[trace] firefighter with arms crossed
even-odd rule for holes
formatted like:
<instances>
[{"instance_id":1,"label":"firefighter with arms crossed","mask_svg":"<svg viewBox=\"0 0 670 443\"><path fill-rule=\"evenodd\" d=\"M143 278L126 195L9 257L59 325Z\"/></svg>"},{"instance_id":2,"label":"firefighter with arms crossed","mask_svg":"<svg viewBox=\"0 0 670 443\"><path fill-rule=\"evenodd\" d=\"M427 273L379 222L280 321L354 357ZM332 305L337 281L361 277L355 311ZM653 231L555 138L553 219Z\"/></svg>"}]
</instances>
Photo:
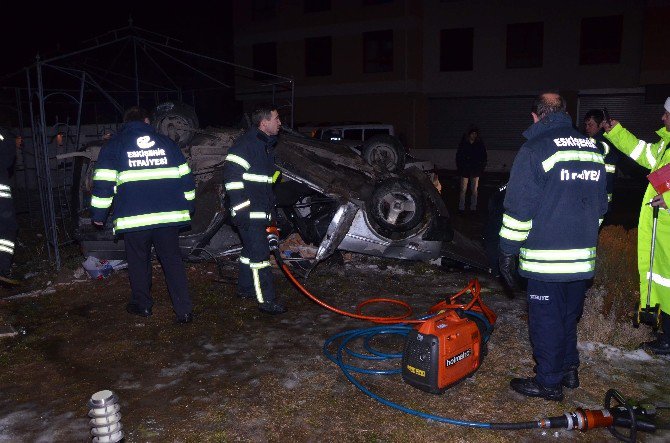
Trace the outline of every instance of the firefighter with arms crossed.
<instances>
[{"instance_id":1,"label":"firefighter with arms crossed","mask_svg":"<svg viewBox=\"0 0 670 443\"><path fill-rule=\"evenodd\" d=\"M91 204L91 220L100 229L113 202L114 232L123 235L132 294L130 303L126 307L127 312L144 317L152 316L153 299L150 294L152 279L151 251L153 246L161 263L176 317L177 323L190 323L193 318L187 278L179 247L179 230L190 223L190 215L195 197L195 185L189 166L177 145L169 138L157 133L149 123L148 113L143 108L131 107L124 114L124 124L119 134L108 142L101 151L94 171Z\"/></svg>"},{"instance_id":2,"label":"firefighter with arms crossed","mask_svg":"<svg viewBox=\"0 0 670 443\"><path fill-rule=\"evenodd\" d=\"M269 247L266 230L268 226L276 222L275 199L273 188L280 174L275 165L275 147L281 123L276 107L269 105L260 105L251 113L252 127L235 142L226 155L223 173L226 192L229 198L232 221L241 237L243 248L239 259L238 298L256 299L260 311L272 315L286 313L286 308L277 301L269 256Z\"/></svg>"},{"instance_id":3,"label":"firefighter with arms crossed","mask_svg":"<svg viewBox=\"0 0 670 443\"><path fill-rule=\"evenodd\" d=\"M516 256L519 255L519 274L528 279L527 289L529 334L536 365L534 378L513 378L510 383L513 390L524 395L558 401L563 399L563 387L574 388L579 386L578 373L579 357L577 349L576 326L582 312L587 284L594 274L599 226L607 209L606 176L603 157L594 143L573 129L571 119L565 111L565 101L556 93L544 93L534 100L532 112L533 123L523 134L527 141L521 148L513 163L504 203L503 225L500 232L500 271L509 285L516 285Z\"/></svg>"},{"instance_id":4,"label":"firefighter with arms crossed","mask_svg":"<svg viewBox=\"0 0 670 443\"><path fill-rule=\"evenodd\" d=\"M644 195L640 211L638 227L638 266L640 285L641 306L647 305L649 263L653 217L653 206L658 206L664 210L659 211L658 218L654 260L651 287L650 306L660 305L662 333L659 333L657 339L643 344L643 348L655 354L664 355L670 354L670 242L670 213L667 208L670 201L670 191L659 195L649 183ZM664 113L661 119L664 126L656 132L660 139L654 143L648 143L639 139L627 130L616 120L603 120L602 126L606 132L605 137L618 149L642 166L654 172L670 163L670 153L667 149L670 139L670 96L664 103Z\"/></svg>"}]
</instances>

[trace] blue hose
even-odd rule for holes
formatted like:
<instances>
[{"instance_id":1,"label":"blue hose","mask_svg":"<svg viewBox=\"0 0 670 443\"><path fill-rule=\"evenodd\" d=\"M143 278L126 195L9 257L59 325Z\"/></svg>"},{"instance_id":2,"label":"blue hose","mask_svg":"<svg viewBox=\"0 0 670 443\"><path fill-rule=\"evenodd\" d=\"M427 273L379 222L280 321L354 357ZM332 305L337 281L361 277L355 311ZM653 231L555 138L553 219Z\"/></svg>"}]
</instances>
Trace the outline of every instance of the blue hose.
<instances>
[{"instance_id":1,"label":"blue hose","mask_svg":"<svg viewBox=\"0 0 670 443\"><path fill-rule=\"evenodd\" d=\"M460 426L488 429L532 429L540 427L538 421L513 423L494 423L474 422L439 416L412 409L386 399L372 392L364 386L353 376L352 372L364 374L401 374L401 368L372 370L346 364L343 360L343 354L367 360L382 361L401 358L402 354L395 353L391 354L382 352L373 348L370 342L376 335L388 334L406 337L413 327L401 324L350 330L336 334L327 339L322 347L325 356L339 366L346 378L363 393L382 404L414 416L429 420ZM364 338L364 347L371 355L367 355L352 351L348 347L349 342L359 338ZM331 344L337 340L341 340L335 355L328 350ZM487 341L490 334L483 334ZM467 314L478 315L470 311Z\"/></svg>"}]
</instances>

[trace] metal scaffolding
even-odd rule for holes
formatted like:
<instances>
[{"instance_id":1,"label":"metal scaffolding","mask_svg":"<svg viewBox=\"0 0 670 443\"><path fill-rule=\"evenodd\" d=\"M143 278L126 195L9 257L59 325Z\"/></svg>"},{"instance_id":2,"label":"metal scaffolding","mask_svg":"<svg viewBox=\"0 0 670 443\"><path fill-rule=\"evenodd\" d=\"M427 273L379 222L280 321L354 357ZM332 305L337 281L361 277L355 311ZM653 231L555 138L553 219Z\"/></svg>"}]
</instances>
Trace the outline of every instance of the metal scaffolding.
<instances>
[{"instance_id":1,"label":"metal scaffolding","mask_svg":"<svg viewBox=\"0 0 670 443\"><path fill-rule=\"evenodd\" d=\"M58 161L58 157L81 149L88 134L82 131L84 124L95 123L98 140L100 123L117 125L124 108L135 105L151 108L164 101L171 100L188 102L195 107L196 92L233 89L234 84L221 78L238 79L236 100L270 101L289 113L290 127L294 125L294 82L291 78L258 70L177 47L179 40L134 26L131 21L127 27L107 32L88 41L91 45L83 49L66 54L44 59L37 57L34 64L4 78L0 83L24 73L26 86L14 86L17 103L19 131L25 145L22 151L23 179L25 202L31 224L36 218L31 189L38 190L40 212L48 255L58 270L61 266L60 247L72 241L77 216L73 218L73 160ZM63 113L67 114L66 119L58 118Z\"/></svg>"}]
</instances>

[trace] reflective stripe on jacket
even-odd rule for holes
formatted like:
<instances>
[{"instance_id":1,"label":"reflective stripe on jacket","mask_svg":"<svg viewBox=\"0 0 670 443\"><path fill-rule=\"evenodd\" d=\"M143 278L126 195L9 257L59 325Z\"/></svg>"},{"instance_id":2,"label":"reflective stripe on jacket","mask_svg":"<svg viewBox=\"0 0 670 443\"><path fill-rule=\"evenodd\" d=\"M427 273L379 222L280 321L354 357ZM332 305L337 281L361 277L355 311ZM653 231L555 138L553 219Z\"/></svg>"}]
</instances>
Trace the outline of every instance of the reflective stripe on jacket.
<instances>
[{"instance_id":1,"label":"reflective stripe on jacket","mask_svg":"<svg viewBox=\"0 0 670 443\"><path fill-rule=\"evenodd\" d=\"M248 219L252 223L267 224L272 219L272 215L275 204L275 198L272 187L278 181L280 173L276 168L274 148L277 142L276 137L266 135L256 128L252 128L241 136L228 151L223 171L225 189L230 201L230 209L233 216L241 216Z\"/></svg>"},{"instance_id":2,"label":"reflective stripe on jacket","mask_svg":"<svg viewBox=\"0 0 670 443\"><path fill-rule=\"evenodd\" d=\"M660 139L653 144L639 139L618 123L605 137L618 149L644 167L653 171L670 164L670 154L667 148L670 143L670 132L664 127L656 132ZM652 276L650 305L660 304L661 310L670 315L670 245L666 240L670 238L670 212L666 210L660 210L658 216L657 230L655 246L655 256L652 271ZM649 183L643 198L640 211L638 227L638 252L637 257L640 282L640 297L642 306L646 306L648 289L653 210L647 203L658 194ZM666 203L670 203L670 192L665 192L663 196Z\"/></svg>"},{"instance_id":3,"label":"reflective stripe on jacket","mask_svg":"<svg viewBox=\"0 0 670 443\"><path fill-rule=\"evenodd\" d=\"M115 232L136 231L160 226L189 224L195 196L195 185L189 166L179 148L171 139L155 132L154 128L142 122L134 121L125 124L119 134L103 147L98 158L93 176L93 188L91 200L92 221L104 221L113 202L113 215Z\"/></svg>"},{"instance_id":4,"label":"reflective stripe on jacket","mask_svg":"<svg viewBox=\"0 0 670 443\"><path fill-rule=\"evenodd\" d=\"M570 118L564 112L547 116L524 131L527 142L522 146L513 163L504 203L505 211L500 236L500 249L509 254L519 254L520 263L519 270L520 275L542 281L573 281L591 278L594 272L599 223L607 209L606 176L603 158L594 143L573 129Z\"/></svg>"}]
</instances>

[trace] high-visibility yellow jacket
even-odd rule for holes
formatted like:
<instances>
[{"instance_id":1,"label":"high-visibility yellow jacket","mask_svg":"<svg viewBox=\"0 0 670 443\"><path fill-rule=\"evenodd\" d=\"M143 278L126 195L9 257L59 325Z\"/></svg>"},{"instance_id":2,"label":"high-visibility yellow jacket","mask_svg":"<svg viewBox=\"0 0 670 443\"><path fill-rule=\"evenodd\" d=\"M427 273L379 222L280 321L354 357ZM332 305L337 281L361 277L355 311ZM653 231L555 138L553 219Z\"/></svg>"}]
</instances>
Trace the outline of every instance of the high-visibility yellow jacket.
<instances>
[{"instance_id":1,"label":"high-visibility yellow jacket","mask_svg":"<svg viewBox=\"0 0 670 443\"><path fill-rule=\"evenodd\" d=\"M661 137L656 143L649 143L639 139L618 123L605 137L618 149L642 166L652 171L656 170L670 163L670 153L667 148L670 141L670 132L664 127L655 132ZM660 209L658 218L654 260L651 276L651 290L650 305L660 304L662 311L670 315L670 212ZM648 185L642 201L638 226L638 269L640 277L640 287L641 305L645 307L647 300L650 262L650 254L653 219L653 209L647 204L657 193L652 186ZM670 204L670 192L665 192L663 196L666 204Z\"/></svg>"}]
</instances>

